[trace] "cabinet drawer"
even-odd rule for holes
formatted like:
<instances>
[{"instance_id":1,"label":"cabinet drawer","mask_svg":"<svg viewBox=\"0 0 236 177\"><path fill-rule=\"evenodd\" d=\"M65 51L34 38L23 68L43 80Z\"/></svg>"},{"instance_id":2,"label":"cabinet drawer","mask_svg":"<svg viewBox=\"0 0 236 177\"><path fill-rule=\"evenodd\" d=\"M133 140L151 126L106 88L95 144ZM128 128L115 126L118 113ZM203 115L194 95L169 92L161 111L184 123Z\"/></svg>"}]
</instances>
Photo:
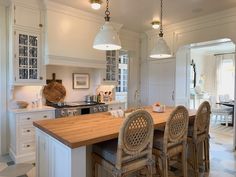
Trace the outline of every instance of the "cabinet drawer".
<instances>
[{"instance_id":1,"label":"cabinet drawer","mask_svg":"<svg viewBox=\"0 0 236 177\"><path fill-rule=\"evenodd\" d=\"M32 125L33 121L44 119L48 119L53 117L53 113L49 111L47 112L43 112L27 113L23 114L19 116L19 123L22 124Z\"/></svg>"},{"instance_id":2,"label":"cabinet drawer","mask_svg":"<svg viewBox=\"0 0 236 177\"><path fill-rule=\"evenodd\" d=\"M28 153L35 152L35 142L33 139L32 141L24 142L20 142L19 146L19 150L20 154Z\"/></svg>"},{"instance_id":3,"label":"cabinet drawer","mask_svg":"<svg viewBox=\"0 0 236 177\"><path fill-rule=\"evenodd\" d=\"M32 141L35 137L34 138L35 134L35 128L32 126L20 126L19 131L20 139L24 140L25 138L29 139L28 138L32 137Z\"/></svg>"}]
</instances>

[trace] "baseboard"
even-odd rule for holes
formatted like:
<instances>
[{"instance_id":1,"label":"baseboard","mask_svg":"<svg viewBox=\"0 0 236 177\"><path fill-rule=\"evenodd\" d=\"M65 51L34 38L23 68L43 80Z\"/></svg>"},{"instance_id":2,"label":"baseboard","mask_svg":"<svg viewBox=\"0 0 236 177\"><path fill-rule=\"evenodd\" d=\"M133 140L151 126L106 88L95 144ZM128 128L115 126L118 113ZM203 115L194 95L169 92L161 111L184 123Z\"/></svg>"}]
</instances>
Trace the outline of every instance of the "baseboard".
<instances>
[{"instance_id":1,"label":"baseboard","mask_svg":"<svg viewBox=\"0 0 236 177\"><path fill-rule=\"evenodd\" d=\"M22 155L18 155L18 156L13 152L11 148L9 150L9 154L12 159L16 164L19 163L24 163L26 162L31 163L35 162L36 157L35 152L30 153Z\"/></svg>"}]
</instances>

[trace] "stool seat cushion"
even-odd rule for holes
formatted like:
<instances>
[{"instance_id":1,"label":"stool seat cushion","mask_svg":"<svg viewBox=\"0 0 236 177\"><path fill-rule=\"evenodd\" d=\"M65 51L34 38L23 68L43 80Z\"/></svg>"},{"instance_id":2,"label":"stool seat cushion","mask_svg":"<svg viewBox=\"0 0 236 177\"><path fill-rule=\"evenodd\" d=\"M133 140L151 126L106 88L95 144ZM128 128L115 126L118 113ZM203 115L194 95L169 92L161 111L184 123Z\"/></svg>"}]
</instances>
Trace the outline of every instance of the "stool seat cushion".
<instances>
[{"instance_id":1,"label":"stool seat cushion","mask_svg":"<svg viewBox=\"0 0 236 177\"><path fill-rule=\"evenodd\" d=\"M157 149L162 150L163 148L164 133L164 131L159 130L155 130L154 132L153 143L153 147Z\"/></svg>"},{"instance_id":2,"label":"stool seat cushion","mask_svg":"<svg viewBox=\"0 0 236 177\"><path fill-rule=\"evenodd\" d=\"M98 143L93 145L93 152L97 154L107 161L114 165L115 165L116 161L117 147L118 143L118 139L112 139L114 140L109 140L104 142Z\"/></svg>"}]
</instances>

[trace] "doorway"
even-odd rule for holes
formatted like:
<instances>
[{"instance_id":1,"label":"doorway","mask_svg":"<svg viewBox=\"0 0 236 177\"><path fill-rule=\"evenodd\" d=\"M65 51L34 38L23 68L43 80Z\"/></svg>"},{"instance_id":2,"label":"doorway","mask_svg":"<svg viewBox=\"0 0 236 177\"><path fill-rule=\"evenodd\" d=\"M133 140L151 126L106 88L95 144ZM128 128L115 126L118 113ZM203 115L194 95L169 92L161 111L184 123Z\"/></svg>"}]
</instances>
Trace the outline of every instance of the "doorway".
<instances>
[{"instance_id":1,"label":"doorway","mask_svg":"<svg viewBox=\"0 0 236 177\"><path fill-rule=\"evenodd\" d=\"M197 109L200 104L205 100L210 102L212 107L212 113L216 107L217 108L222 107L218 104L221 102L231 102L234 108L235 92L235 44L229 39L221 39L219 40L197 43L182 47L179 49L176 55L176 92L178 93L176 97L177 104L182 104L188 107L193 109ZM211 126L210 130L216 138L222 138L222 135L224 135L223 141L227 140L227 144L231 147L235 147L235 127L231 126L226 126L226 120L230 121L231 124L234 117L234 110L232 110L231 114L225 115L220 115L212 114L211 119ZM226 107L227 109L231 109L231 107Z\"/></svg>"}]
</instances>

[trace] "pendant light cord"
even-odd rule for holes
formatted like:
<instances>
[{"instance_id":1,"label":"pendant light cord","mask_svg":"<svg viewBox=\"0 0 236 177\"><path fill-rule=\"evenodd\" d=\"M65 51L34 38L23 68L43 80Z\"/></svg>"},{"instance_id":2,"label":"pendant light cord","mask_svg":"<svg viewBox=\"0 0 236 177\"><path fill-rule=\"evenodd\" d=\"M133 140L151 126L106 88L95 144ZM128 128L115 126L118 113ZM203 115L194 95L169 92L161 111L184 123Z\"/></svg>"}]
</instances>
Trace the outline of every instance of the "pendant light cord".
<instances>
[{"instance_id":1,"label":"pendant light cord","mask_svg":"<svg viewBox=\"0 0 236 177\"><path fill-rule=\"evenodd\" d=\"M106 6L105 17L105 21L108 21L106 22L110 21L110 17L109 4L109 0L106 0Z\"/></svg>"},{"instance_id":2,"label":"pendant light cord","mask_svg":"<svg viewBox=\"0 0 236 177\"><path fill-rule=\"evenodd\" d=\"M161 7L160 12L160 29L159 36L162 37L163 37L163 27L162 23L163 13L163 0L159 0L161 1L160 9Z\"/></svg>"}]
</instances>

